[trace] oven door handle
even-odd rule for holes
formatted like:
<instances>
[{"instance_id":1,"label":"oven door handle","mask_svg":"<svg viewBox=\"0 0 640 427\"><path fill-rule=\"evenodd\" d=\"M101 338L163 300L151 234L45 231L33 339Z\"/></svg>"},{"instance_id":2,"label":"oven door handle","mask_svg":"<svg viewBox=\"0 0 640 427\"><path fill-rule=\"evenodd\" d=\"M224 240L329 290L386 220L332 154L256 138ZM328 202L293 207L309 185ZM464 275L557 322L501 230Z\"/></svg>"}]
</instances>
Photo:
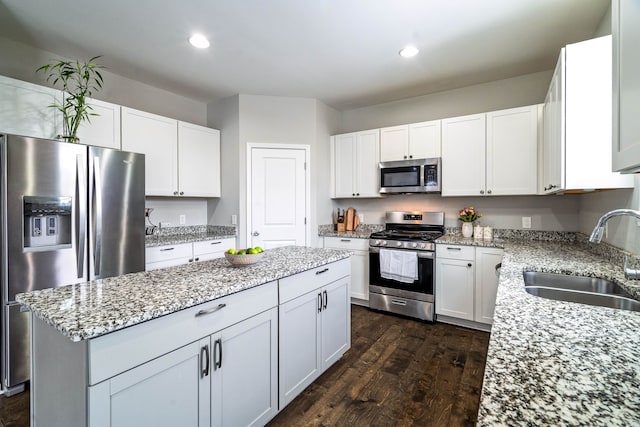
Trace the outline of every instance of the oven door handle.
<instances>
[{"instance_id":1,"label":"oven door handle","mask_svg":"<svg viewBox=\"0 0 640 427\"><path fill-rule=\"evenodd\" d=\"M413 252L417 253L418 258L425 259L435 259L435 252L429 251L413 251L409 250L409 252ZM374 254L379 254L381 248L377 247L370 247L369 249L369 253Z\"/></svg>"}]
</instances>

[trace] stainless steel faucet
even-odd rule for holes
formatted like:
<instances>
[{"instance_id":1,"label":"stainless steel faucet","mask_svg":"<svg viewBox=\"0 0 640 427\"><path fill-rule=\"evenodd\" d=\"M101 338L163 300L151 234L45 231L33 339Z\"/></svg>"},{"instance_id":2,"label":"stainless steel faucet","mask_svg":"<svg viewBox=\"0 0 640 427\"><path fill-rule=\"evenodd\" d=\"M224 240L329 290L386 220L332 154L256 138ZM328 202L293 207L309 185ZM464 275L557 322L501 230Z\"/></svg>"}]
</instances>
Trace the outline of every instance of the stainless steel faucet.
<instances>
[{"instance_id":1,"label":"stainless steel faucet","mask_svg":"<svg viewBox=\"0 0 640 427\"><path fill-rule=\"evenodd\" d=\"M617 209L606 213L601 217L592 232L589 241L593 243L600 243L604 233L606 223L612 218L619 216L632 216L639 220L640 220L640 211L629 209ZM632 269L628 267L628 257L626 255L624 261L624 274L627 279L640 280L640 269Z\"/></svg>"}]
</instances>

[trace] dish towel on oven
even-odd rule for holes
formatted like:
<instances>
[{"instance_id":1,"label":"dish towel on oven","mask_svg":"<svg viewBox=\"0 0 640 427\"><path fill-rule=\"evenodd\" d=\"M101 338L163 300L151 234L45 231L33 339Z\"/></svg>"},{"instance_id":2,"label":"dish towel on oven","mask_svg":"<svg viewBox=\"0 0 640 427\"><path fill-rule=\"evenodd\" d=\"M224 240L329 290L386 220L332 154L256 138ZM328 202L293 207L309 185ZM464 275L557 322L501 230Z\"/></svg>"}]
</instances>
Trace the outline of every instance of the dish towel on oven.
<instances>
[{"instance_id":1,"label":"dish towel on oven","mask_svg":"<svg viewBox=\"0 0 640 427\"><path fill-rule=\"evenodd\" d=\"M412 283L418 279L418 257L416 252L406 251L400 251L384 249L380 249L379 255L380 267L380 273L383 278L394 280L405 283Z\"/></svg>"}]
</instances>

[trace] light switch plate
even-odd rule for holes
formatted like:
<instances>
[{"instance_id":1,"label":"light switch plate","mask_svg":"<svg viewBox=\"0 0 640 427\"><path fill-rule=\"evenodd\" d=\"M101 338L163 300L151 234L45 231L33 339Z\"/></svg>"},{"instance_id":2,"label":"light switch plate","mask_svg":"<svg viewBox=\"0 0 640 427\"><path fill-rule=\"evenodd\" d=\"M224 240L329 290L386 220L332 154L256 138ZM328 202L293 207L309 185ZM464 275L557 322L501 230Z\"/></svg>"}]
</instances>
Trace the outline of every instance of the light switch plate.
<instances>
[{"instance_id":1,"label":"light switch plate","mask_svg":"<svg viewBox=\"0 0 640 427\"><path fill-rule=\"evenodd\" d=\"M231 224L233 225L237 225L237 215L233 214L231 217Z\"/></svg>"},{"instance_id":2,"label":"light switch plate","mask_svg":"<svg viewBox=\"0 0 640 427\"><path fill-rule=\"evenodd\" d=\"M185 225L186 223L186 215L183 214L179 216L179 221L180 225Z\"/></svg>"},{"instance_id":3,"label":"light switch plate","mask_svg":"<svg viewBox=\"0 0 640 427\"><path fill-rule=\"evenodd\" d=\"M525 229L530 229L531 227L531 217L522 217L522 228Z\"/></svg>"}]
</instances>

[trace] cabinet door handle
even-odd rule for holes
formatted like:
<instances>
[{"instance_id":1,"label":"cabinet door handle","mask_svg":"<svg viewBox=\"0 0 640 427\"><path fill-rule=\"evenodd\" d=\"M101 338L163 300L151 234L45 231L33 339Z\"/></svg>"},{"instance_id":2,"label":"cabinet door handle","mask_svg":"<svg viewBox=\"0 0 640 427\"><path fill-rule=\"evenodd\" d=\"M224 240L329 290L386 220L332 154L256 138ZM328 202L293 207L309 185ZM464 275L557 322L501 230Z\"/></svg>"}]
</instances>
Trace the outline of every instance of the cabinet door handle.
<instances>
[{"instance_id":1,"label":"cabinet door handle","mask_svg":"<svg viewBox=\"0 0 640 427\"><path fill-rule=\"evenodd\" d=\"M197 312L195 316L197 317L206 315L211 314L220 310L226 306L225 302L217 306L210 309L205 310L201 310Z\"/></svg>"},{"instance_id":2,"label":"cabinet door handle","mask_svg":"<svg viewBox=\"0 0 640 427\"><path fill-rule=\"evenodd\" d=\"M323 306L323 302L322 293L320 293L316 296L318 296L318 311L319 313L322 312Z\"/></svg>"},{"instance_id":3,"label":"cabinet door handle","mask_svg":"<svg viewBox=\"0 0 640 427\"><path fill-rule=\"evenodd\" d=\"M199 262L199 257L195 258L196 263L198 260Z\"/></svg>"},{"instance_id":4,"label":"cabinet door handle","mask_svg":"<svg viewBox=\"0 0 640 427\"><path fill-rule=\"evenodd\" d=\"M189 263L193 262L193 259L192 258L188 260Z\"/></svg>"},{"instance_id":5,"label":"cabinet door handle","mask_svg":"<svg viewBox=\"0 0 640 427\"><path fill-rule=\"evenodd\" d=\"M205 378L204 377L209 375L210 362L209 353L209 347L210 346L206 345L200 349L200 362L201 378ZM205 366L203 369L203 362L205 362Z\"/></svg>"},{"instance_id":6,"label":"cabinet door handle","mask_svg":"<svg viewBox=\"0 0 640 427\"><path fill-rule=\"evenodd\" d=\"M323 310L326 310L328 303L328 294L326 290L323 293L324 295Z\"/></svg>"},{"instance_id":7,"label":"cabinet door handle","mask_svg":"<svg viewBox=\"0 0 640 427\"><path fill-rule=\"evenodd\" d=\"M480 194L484 194L484 190L480 190Z\"/></svg>"},{"instance_id":8,"label":"cabinet door handle","mask_svg":"<svg viewBox=\"0 0 640 427\"><path fill-rule=\"evenodd\" d=\"M492 193L492 190L487 190L487 193L490 194Z\"/></svg>"},{"instance_id":9,"label":"cabinet door handle","mask_svg":"<svg viewBox=\"0 0 640 427\"><path fill-rule=\"evenodd\" d=\"M209 244L214 245L220 244L223 242L219 241L214 241L216 242L212 242Z\"/></svg>"},{"instance_id":10,"label":"cabinet door handle","mask_svg":"<svg viewBox=\"0 0 640 427\"><path fill-rule=\"evenodd\" d=\"M174 247L169 247L171 248L161 248L160 251L171 251L175 249Z\"/></svg>"},{"instance_id":11,"label":"cabinet door handle","mask_svg":"<svg viewBox=\"0 0 640 427\"><path fill-rule=\"evenodd\" d=\"M321 270L315 272L316 275L322 274L328 271L329 269L330 268L325 268Z\"/></svg>"},{"instance_id":12,"label":"cabinet door handle","mask_svg":"<svg viewBox=\"0 0 640 427\"><path fill-rule=\"evenodd\" d=\"M183 195L184 195L184 192L182 191L178 194Z\"/></svg>"},{"instance_id":13,"label":"cabinet door handle","mask_svg":"<svg viewBox=\"0 0 640 427\"><path fill-rule=\"evenodd\" d=\"M472 263L468 263L467 266L468 267L472 267Z\"/></svg>"},{"instance_id":14,"label":"cabinet door handle","mask_svg":"<svg viewBox=\"0 0 640 427\"><path fill-rule=\"evenodd\" d=\"M351 239L342 239L339 241L344 242L351 242Z\"/></svg>"},{"instance_id":15,"label":"cabinet door handle","mask_svg":"<svg viewBox=\"0 0 640 427\"><path fill-rule=\"evenodd\" d=\"M175 195L178 195L178 192L176 191L175 190L173 194Z\"/></svg>"},{"instance_id":16,"label":"cabinet door handle","mask_svg":"<svg viewBox=\"0 0 640 427\"><path fill-rule=\"evenodd\" d=\"M450 250L457 251L461 251L461 248L457 247L448 247L445 249Z\"/></svg>"},{"instance_id":17,"label":"cabinet door handle","mask_svg":"<svg viewBox=\"0 0 640 427\"><path fill-rule=\"evenodd\" d=\"M222 343L220 338L214 342L214 371L221 368L222 364Z\"/></svg>"}]
</instances>

